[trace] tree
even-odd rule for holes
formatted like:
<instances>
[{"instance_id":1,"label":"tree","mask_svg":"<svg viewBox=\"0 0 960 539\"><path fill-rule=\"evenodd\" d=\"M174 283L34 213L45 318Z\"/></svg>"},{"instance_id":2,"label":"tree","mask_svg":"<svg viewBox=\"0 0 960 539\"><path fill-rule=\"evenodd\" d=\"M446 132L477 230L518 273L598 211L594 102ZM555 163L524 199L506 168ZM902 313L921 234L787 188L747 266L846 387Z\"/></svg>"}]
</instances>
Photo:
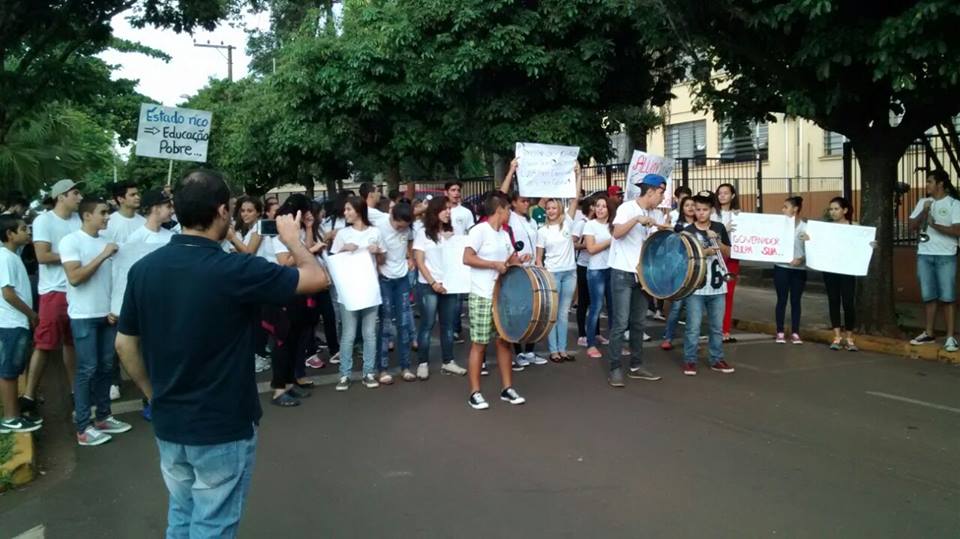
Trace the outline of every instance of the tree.
<instances>
[{"instance_id":1,"label":"tree","mask_svg":"<svg viewBox=\"0 0 960 539\"><path fill-rule=\"evenodd\" d=\"M852 143L860 167L862 222L877 227L878 249L867 277L861 280L859 318L863 330L898 335L894 305L892 256L894 191L898 161L910 143L931 127L960 113L960 36L955 29L960 25L960 4L950 0L889 1L867 5L853 2L793 0L778 2L664 0L659 15L666 24L661 33L665 41L684 44L700 108L710 108L719 119L771 119L774 112L810 119L823 128L846 136ZM899 124L891 121L891 116L900 116Z\"/></svg>"}]
</instances>

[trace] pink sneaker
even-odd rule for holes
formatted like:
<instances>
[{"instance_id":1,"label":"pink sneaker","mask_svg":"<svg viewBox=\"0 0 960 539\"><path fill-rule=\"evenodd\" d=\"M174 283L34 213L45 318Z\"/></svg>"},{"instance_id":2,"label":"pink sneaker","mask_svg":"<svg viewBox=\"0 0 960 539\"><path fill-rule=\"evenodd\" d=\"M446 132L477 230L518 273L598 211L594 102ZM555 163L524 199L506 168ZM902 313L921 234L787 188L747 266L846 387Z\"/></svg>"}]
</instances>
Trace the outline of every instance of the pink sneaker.
<instances>
[{"instance_id":1,"label":"pink sneaker","mask_svg":"<svg viewBox=\"0 0 960 539\"><path fill-rule=\"evenodd\" d=\"M801 345L804 343L803 342L799 335L795 333L794 332L791 336L791 340L792 344L797 345Z\"/></svg>"},{"instance_id":2,"label":"pink sneaker","mask_svg":"<svg viewBox=\"0 0 960 539\"><path fill-rule=\"evenodd\" d=\"M579 337L577 341L577 345L580 347L586 347L587 345L587 338L585 337Z\"/></svg>"},{"instance_id":3,"label":"pink sneaker","mask_svg":"<svg viewBox=\"0 0 960 539\"><path fill-rule=\"evenodd\" d=\"M665 340L661 343L660 348L665 351L669 351L673 349L673 346L671 341Z\"/></svg>"},{"instance_id":4,"label":"pink sneaker","mask_svg":"<svg viewBox=\"0 0 960 539\"><path fill-rule=\"evenodd\" d=\"M784 344L786 343L785 334L781 332L782 333L777 333L776 336L775 342L778 344Z\"/></svg>"},{"instance_id":5,"label":"pink sneaker","mask_svg":"<svg viewBox=\"0 0 960 539\"><path fill-rule=\"evenodd\" d=\"M305 362L305 366L309 368L316 369L320 369L325 366L325 362L322 360L315 354L309 358Z\"/></svg>"},{"instance_id":6,"label":"pink sneaker","mask_svg":"<svg viewBox=\"0 0 960 539\"><path fill-rule=\"evenodd\" d=\"M587 352L588 357L598 359L603 357L602 353L595 347L591 347L587 350L586 354Z\"/></svg>"}]
</instances>

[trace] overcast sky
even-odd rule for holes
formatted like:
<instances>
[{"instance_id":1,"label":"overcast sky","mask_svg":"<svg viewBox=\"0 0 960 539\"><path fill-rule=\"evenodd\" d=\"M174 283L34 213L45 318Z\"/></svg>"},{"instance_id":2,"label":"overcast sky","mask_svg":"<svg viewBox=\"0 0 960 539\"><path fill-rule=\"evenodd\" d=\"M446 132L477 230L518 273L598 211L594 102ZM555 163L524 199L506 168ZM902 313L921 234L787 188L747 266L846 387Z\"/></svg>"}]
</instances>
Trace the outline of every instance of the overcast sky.
<instances>
[{"instance_id":1,"label":"overcast sky","mask_svg":"<svg viewBox=\"0 0 960 539\"><path fill-rule=\"evenodd\" d=\"M161 30L150 27L139 29L132 28L126 19L126 13L113 18L114 34L120 38L138 42L163 51L171 56L171 61L167 62L140 54L108 51L99 56L109 63L118 66L113 77L139 80L138 91L165 105L174 106L184 101L183 95L191 95L206 85L211 77L219 79L227 77L226 50L194 47L193 42L233 45L233 74L235 80L245 77L249 60L245 52L247 37L243 28L223 23L213 32L198 31L192 36L188 34L178 34L170 30ZM247 14L241 23L248 28L269 29L269 13L262 13L257 15Z\"/></svg>"}]
</instances>

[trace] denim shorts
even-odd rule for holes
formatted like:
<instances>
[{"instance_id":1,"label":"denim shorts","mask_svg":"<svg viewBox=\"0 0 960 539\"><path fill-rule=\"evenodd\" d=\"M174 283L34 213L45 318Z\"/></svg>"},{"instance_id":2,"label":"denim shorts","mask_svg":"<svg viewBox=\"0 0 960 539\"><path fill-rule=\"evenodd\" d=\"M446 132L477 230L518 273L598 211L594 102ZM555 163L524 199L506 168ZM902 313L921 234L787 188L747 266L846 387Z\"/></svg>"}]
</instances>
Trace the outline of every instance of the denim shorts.
<instances>
[{"instance_id":1,"label":"denim shorts","mask_svg":"<svg viewBox=\"0 0 960 539\"><path fill-rule=\"evenodd\" d=\"M0 378L9 380L18 378L25 371L27 356L27 350L30 339L30 331L24 328L0 328Z\"/></svg>"},{"instance_id":2,"label":"denim shorts","mask_svg":"<svg viewBox=\"0 0 960 539\"><path fill-rule=\"evenodd\" d=\"M917 273L923 302L939 301L945 303L953 303L956 299L956 285L957 257L953 255L929 255L919 254L917 260Z\"/></svg>"}]
</instances>

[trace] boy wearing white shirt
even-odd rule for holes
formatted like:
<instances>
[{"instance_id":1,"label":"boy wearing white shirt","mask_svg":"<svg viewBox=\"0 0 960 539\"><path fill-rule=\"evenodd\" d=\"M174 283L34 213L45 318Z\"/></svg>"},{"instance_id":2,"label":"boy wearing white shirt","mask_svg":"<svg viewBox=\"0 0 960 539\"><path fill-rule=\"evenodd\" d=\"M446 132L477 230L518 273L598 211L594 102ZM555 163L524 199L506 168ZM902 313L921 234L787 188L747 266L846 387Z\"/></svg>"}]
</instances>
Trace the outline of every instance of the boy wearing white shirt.
<instances>
[{"instance_id":1,"label":"boy wearing white shirt","mask_svg":"<svg viewBox=\"0 0 960 539\"><path fill-rule=\"evenodd\" d=\"M372 183L367 182L360 185L359 191L361 197L367 205L368 219L372 225L378 227L383 224L388 220L388 214L379 210L378 206L381 198L381 194L378 188Z\"/></svg>"},{"instance_id":2,"label":"boy wearing white shirt","mask_svg":"<svg viewBox=\"0 0 960 539\"><path fill-rule=\"evenodd\" d=\"M609 251L609 262L611 269L612 309L612 326L608 350L609 366L608 384L618 388L624 386L621 358L624 341L624 332L630 329L630 368L627 376L631 378L658 382L661 378L643 367L642 352L644 329L644 318L649 304L636 275L636 271L643 243L648 235L654 231L663 215L657 208L662 201L666 180L661 175L647 174L637 185L641 190L638 198L620 205L613 221L613 238Z\"/></svg>"},{"instance_id":3,"label":"boy wearing white shirt","mask_svg":"<svg viewBox=\"0 0 960 539\"><path fill-rule=\"evenodd\" d=\"M467 245L464 251L463 263L471 268L471 290L468 301L471 338L472 343L469 354L468 374L471 393L467 403L473 408L479 410L487 409L489 405L480 392L480 372L487 345L491 339L495 340L497 360L503 386L501 400L514 404L523 404L526 400L512 387L511 352L510 344L495 334L493 319L493 293L496 280L500 274L505 273L509 265L520 265L524 260L518 257L503 226L509 220L509 204L506 195L499 192L489 193L485 202L485 212L488 217L487 221L478 224L469 231Z\"/></svg>"},{"instance_id":4,"label":"boy wearing white shirt","mask_svg":"<svg viewBox=\"0 0 960 539\"><path fill-rule=\"evenodd\" d=\"M108 207L102 200L92 199L81 202L79 209L83 224L80 230L72 233L62 239L59 246L61 258L68 283L68 312L77 350L76 374L74 383L75 421L79 446L95 446L108 442L113 434L129 431L131 426L112 417L110 406L110 381L116 336L116 317L110 314L110 299L112 280L112 257L118 250L117 244L106 240L99 234L107 227ZM92 403L97 408L95 421L91 422L90 411Z\"/></svg>"},{"instance_id":5,"label":"boy wearing white shirt","mask_svg":"<svg viewBox=\"0 0 960 539\"><path fill-rule=\"evenodd\" d=\"M0 303L0 404L3 410L3 416L0 420L0 433L17 433L32 432L41 428L41 423L21 416L17 398L17 380L25 368L31 328L37 326L38 316L33 310L31 284L22 259L15 253L30 241L30 233L25 222L14 215L1 215L0 220L0 236L4 244L0 247L0 288L2 292Z\"/></svg>"},{"instance_id":6,"label":"boy wearing white shirt","mask_svg":"<svg viewBox=\"0 0 960 539\"><path fill-rule=\"evenodd\" d=\"M132 233L126 240L131 243L168 244L174 233L162 226L171 220L173 212L171 200L167 194L160 190L146 191L142 198L142 206L147 215L146 219L142 227ZM113 215L110 220L111 223L117 216Z\"/></svg>"},{"instance_id":7,"label":"boy wearing white shirt","mask_svg":"<svg viewBox=\"0 0 960 539\"><path fill-rule=\"evenodd\" d=\"M111 188L113 199L119 209L110 217L104 237L119 245L125 243L133 233L140 229L147 220L136 211L141 207L141 196L136 185L131 182L115 183Z\"/></svg>"},{"instance_id":8,"label":"boy wearing white shirt","mask_svg":"<svg viewBox=\"0 0 960 539\"><path fill-rule=\"evenodd\" d=\"M379 230L387 251L379 268L379 284L382 298L378 328L380 384L390 384L394 381L387 371L389 362L389 335L385 328L393 319L398 337L398 352L401 375L404 381L416 381L416 376L410 369L410 356L411 346L409 320L405 313L409 308L410 285L407 276L412 255L411 225L413 220L412 207L407 203L397 203L391 210L387 219L375 225Z\"/></svg>"}]
</instances>

